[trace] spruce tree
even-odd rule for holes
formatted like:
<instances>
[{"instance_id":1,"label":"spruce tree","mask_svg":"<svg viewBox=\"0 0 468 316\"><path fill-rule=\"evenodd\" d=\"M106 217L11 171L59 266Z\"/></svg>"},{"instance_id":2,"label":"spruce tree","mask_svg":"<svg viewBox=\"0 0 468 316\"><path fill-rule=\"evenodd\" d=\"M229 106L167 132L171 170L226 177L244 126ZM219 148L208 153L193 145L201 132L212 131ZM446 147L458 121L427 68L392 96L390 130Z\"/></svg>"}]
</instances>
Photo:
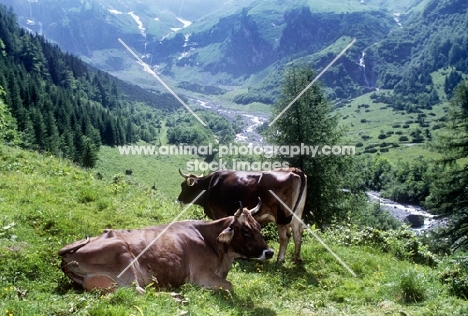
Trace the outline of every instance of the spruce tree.
<instances>
[{"instance_id":1,"label":"spruce tree","mask_svg":"<svg viewBox=\"0 0 468 316\"><path fill-rule=\"evenodd\" d=\"M463 82L454 90L454 95L450 102L448 121L444 129L437 136L437 141L434 146L444 157L438 161L438 166L434 175L431 189L431 193L427 200L426 204L431 211L442 217L447 219L446 227L439 232L439 237L447 238L453 249L461 248L466 248L468 244L468 163L465 161L468 156L468 82Z\"/></svg>"},{"instance_id":2,"label":"spruce tree","mask_svg":"<svg viewBox=\"0 0 468 316\"><path fill-rule=\"evenodd\" d=\"M90 138L86 136L82 136L82 144L81 161L81 165L86 168L93 168L95 165L98 159L98 154L99 148L96 148L95 144L93 142Z\"/></svg>"},{"instance_id":3,"label":"spruce tree","mask_svg":"<svg viewBox=\"0 0 468 316\"><path fill-rule=\"evenodd\" d=\"M5 93L2 87L0 85L0 143L5 143L11 145L15 145L20 144L20 138L18 133L15 119L12 116L9 109L5 103L4 104L3 98Z\"/></svg>"},{"instance_id":4,"label":"spruce tree","mask_svg":"<svg viewBox=\"0 0 468 316\"><path fill-rule=\"evenodd\" d=\"M324 146L331 146L340 145L345 131L339 127L337 116L332 113L332 105L326 98L320 84L314 84L287 110L271 125L266 134L267 141L272 144L282 146L317 146L320 150ZM273 159L287 161L291 167L299 167L308 175L308 184L306 208L304 215L306 221L315 221L318 226L322 227L335 219L342 219L346 216L345 201L347 197L343 189L347 185L345 180L351 166L350 157L330 154L326 155L319 151L314 158L311 151L298 155L279 155ZM301 67L292 67L286 70L280 98L274 106L273 117L277 117L314 78L314 71L305 65Z\"/></svg>"}]
</instances>

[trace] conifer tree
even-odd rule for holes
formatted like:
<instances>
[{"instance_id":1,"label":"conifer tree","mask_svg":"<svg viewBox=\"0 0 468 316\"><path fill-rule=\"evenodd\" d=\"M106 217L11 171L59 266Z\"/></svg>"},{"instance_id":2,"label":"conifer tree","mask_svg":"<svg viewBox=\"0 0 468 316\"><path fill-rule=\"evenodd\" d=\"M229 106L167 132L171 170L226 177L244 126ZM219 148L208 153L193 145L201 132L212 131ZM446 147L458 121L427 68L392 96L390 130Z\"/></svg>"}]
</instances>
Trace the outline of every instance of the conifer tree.
<instances>
[{"instance_id":1,"label":"conifer tree","mask_svg":"<svg viewBox=\"0 0 468 316\"><path fill-rule=\"evenodd\" d=\"M12 116L9 109L5 103L4 104L3 98L5 93L2 87L0 85L0 143L4 142L4 143L12 145L16 145L20 143L20 138L17 131L16 121Z\"/></svg>"},{"instance_id":2,"label":"conifer tree","mask_svg":"<svg viewBox=\"0 0 468 316\"><path fill-rule=\"evenodd\" d=\"M451 99L448 117L448 122L442 132L438 135L435 147L444 157L438 161L439 165L436 171L431 189L431 193L427 200L427 205L432 211L448 220L446 228L441 231L439 235L441 237L447 238L454 249L461 247L465 249L468 245L468 166L466 159L468 156L468 82L463 82L454 90L454 97Z\"/></svg>"},{"instance_id":3,"label":"conifer tree","mask_svg":"<svg viewBox=\"0 0 468 316\"><path fill-rule=\"evenodd\" d=\"M95 165L98 159L98 149L90 138L86 136L82 136L82 140L81 165L84 167L89 168L93 168Z\"/></svg>"},{"instance_id":4,"label":"conifer tree","mask_svg":"<svg viewBox=\"0 0 468 316\"><path fill-rule=\"evenodd\" d=\"M338 119L332 112L332 105L326 98L319 84L314 84L268 129L266 137L269 143L282 146L320 146L318 147L340 145L344 132L338 125ZM307 202L304 216L307 221L314 221L320 226L330 223L333 218L339 219L344 217L346 212L343 207L346 196L343 191L346 176L350 166L350 161L349 157L330 154L325 156L319 152L316 157L312 157L312 152L304 152L304 154L295 156L285 155L273 158L276 160L280 158L284 161L288 161L290 167L300 167L308 176ZM302 90L313 80L314 74L313 70L306 66L292 67L286 71L280 100L274 105L273 118L280 114Z\"/></svg>"},{"instance_id":5,"label":"conifer tree","mask_svg":"<svg viewBox=\"0 0 468 316\"><path fill-rule=\"evenodd\" d=\"M47 116L45 117L46 133L45 145L45 149L52 154L58 156L60 153L60 144L61 144L60 140L59 133L56 122L53 116L52 112L48 112Z\"/></svg>"}]
</instances>

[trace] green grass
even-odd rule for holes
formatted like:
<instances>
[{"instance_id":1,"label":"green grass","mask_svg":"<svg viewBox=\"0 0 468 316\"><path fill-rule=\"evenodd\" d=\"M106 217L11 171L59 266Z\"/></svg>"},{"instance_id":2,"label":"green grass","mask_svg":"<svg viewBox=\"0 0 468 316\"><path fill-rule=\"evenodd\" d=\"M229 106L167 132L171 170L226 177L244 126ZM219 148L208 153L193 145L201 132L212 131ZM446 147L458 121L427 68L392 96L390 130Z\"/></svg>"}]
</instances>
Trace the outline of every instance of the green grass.
<instances>
[{"instance_id":1,"label":"green grass","mask_svg":"<svg viewBox=\"0 0 468 316\"><path fill-rule=\"evenodd\" d=\"M104 147L100 150L99 159L96 166L93 171L101 173L105 179L110 179L116 175L123 176L131 181L138 179L139 184L149 189L154 185L158 192L170 199L175 200L179 194L182 178L178 172L179 167L184 172L186 172L186 163L192 157L172 155L160 155L156 156L140 155L121 155L116 147ZM126 176L124 172L128 169L132 169L132 176Z\"/></svg>"},{"instance_id":2,"label":"green grass","mask_svg":"<svg viewBox=\"0 0 468 316\"><path fill-rule=\"evenodd\" d=\"M373 149L392 160L410 160L419 156L423 156L433 158L437 158L438 154L432 151L429 144L436 136L437 132L435 128L436 124L440 124L440 120L445 114L445 104L436 105L430 110L423 110L422 113L426 115L423 122L429 126L421 126L418 121L418 113L407 113L403 111L396 111L382 103L375 102L370 98L371 92L340 106L336 111L341 116L341 125L347 128L347 135L350 145L362 144L356 148L356 152L360 153L365 152L367 148ZM418 129L423 133L424 141L420 143L414 143L411 133ZM401 140L401 136L406 136L408 140ZM377 93L385 93L385 91L378 91ZM425 134L429 131L429 137ZM385 135L385 138L381 138L381 135Z\"/></svg>"},{"instance_id":3,"label":"green grass","mask_svg":"<svg viewBox=\"0 0 468 316\"><path fill-rule=\"evenodd\" d=\"M98 291L84 293L71 287L70 282L60 270L57 252L61 247L86 235L96 235L106 228L134 228L170 222L183 208L174 201L179 189L180 179L177 168L184 163L181 158L120 156L113 148L102 148L98 169L89 170L79 169L68 161L0 145L0 311L5 315L336 315L448 315L468 313L467 302L450 295L447 287L439 282L438 269L415 264L368 246L361 247L340 245L323 235L326 242L357 274L356 279L328 252L313 238L306 233L304 237L303 254L304 262L300 265L291 264L292 244L288 247L287 262L282 266L273 262L237 261L227 277L234 285L234 293L210 291L188 284L174 290L184 296L188 303L176 303L169 291L157 292L149 288L146 295L137 294L132 288L123 288L111 294L104 294ZM181 219L198 218L202 215L200 209L193 207ZM133 174L129 176L123 174L124 169L133 169ZM276 240L269 240L269 245L278 250ZM155 180L158 190L150 189ZM102 179L96 176L101 171Z\"/></svg>"}]
</instances>

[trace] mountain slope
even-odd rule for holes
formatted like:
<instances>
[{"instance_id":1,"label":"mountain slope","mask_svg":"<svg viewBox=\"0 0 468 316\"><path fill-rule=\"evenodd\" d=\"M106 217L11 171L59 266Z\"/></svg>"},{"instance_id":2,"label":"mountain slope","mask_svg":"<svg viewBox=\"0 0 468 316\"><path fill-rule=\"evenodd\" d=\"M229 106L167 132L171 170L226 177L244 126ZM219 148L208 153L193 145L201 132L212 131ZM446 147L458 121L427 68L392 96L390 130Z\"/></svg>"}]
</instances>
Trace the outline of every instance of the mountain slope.
<instances>
[{"instance_id":1,"label":"mountain slope","mask_svg":"<svg viewBox=\"0 0 468 316\"><path fill-rule=\"evenodd\" d=\"M55 45L51 45L41 36L29 34L17 25L14 14L6 10L5 6L0 6L0 87L4 101L8 105L22 139L21 145L26 148L49 152L54 155L65 157L83 165L93 166L97 157L96 153L102 143L110 146L134 142L141 139L152 140L158 137L157 127L160 123L162 111L173 110L177 105L174 99L162 94L151 93L140 88L120 81L98 70L91 68L78 58L64 53Z\"/></svg>"},{"instance_id":2,"label":"mountain slope","mask_svg":"<svg viewBox=\"0 0 468 316\"><path fill-rule=\"evenodd\" d=\"M468 73L468 35L466 31L468 23L468 3L462 0L446 1L432 1L420 12L414 13L408 20L404 27L394 31L385 39L369 48L369 61L374 64L378 64L376 75L379 80L379 87L386 89L394 89L394 94L384 101L396 109L401 110L413 111L419 108L429 108L442 100L446 100L446 95L452 95L449 87L438 88L433 81L437 79L436 73L448 69L460 74L457 82L444 83L454 87L462 78L462 74Z\"/></svg>"},{"instance_id":3,"label":"mountain slope","mask_svg":"<svg viewBox=\"0 0 468 316\"><path fill-rule=\"evenodd\" d=\"M380 108L393 109L398 128L388 124L357 137L353 141L364 144L363 148L381 143L386 151L389 143L410 144L415 134L418 141L431 139L432 131L439 127L444 114L442 104L450 97L452 89L466 76L468 59L466 27L468 18L466 1L426 0L404 1L315 1L226 1L195 12L190 24L182 14L184 9L196 5L198 1L174 2L174 6L166 3L155 6L149 2L139 1L126 7L124 1L111 2L73 1L58 8L61 18L50 24L55 28L73 30L77 35L87 22L97 29L112 28L113 34L99 39L99 44L94 37L81 36L81 58L128 81L153 89L162 89L120 45L116 39L121 36L172 87L182 95L187 94L190 98L211 99L215 103L238 108L267 108L279 96L285 67L296 65L309 65L319 72L332 61L354 37L357 41L320 79L328 96L339 107L347 104L348 99L364 96L353 103L351 112L339 110L353 120L342 120L353 131L368 130L374 112L381 124L385 124L379 112ZM51 12L56 3L45 0L36 4ZM381 142L375 139L394 130L395 134ZM130 11L142 21L145 34L140 28ZM79 18L86 14L90 16L86 23ZM109 43L109 48L100 48L101 43ZM368 112L364 112L363 105L368 106ZM93 36L99 37L100 32L94 32ZM157 13L160 21L154 20Z\"/></svg>"},{"instance_id":4,"label":"mountain slope","mask_svg":"<svg viewBox=\"0 0 468 316\"><path fill-rule=\"evenodd\" d=\"M405 14L421 6L421 1L347 1L329 0L320 2L303 0L294 2L273 0L205 2L196 0L152 2L100 1L93 0L71 1L58 5L55 1L45 0L30 2L26 0L1 0L13 6L23 26L40 33L59 44L63 49L79 55L95 66L140 84L144 80L138 80L140 69L117 41L119 36L158 71L176 82L174 86L184 78L203 85L242 85L250 76L295 59L322 51L344 36L358 39L358 44L349 54L352 64L337 72L335 77L345 75L351 86L338 93L337 97L352 96L363 92L359 87L366 84L358 65L362 50L374 42L380 40L396 27L394 12L402 12L399 20L404 20ZM343 83L335 79L326 81L331 88ZM369 80L375 80L370 69ZM317 61L318 69L325 60Z\"/></svg>"}]
</instances>

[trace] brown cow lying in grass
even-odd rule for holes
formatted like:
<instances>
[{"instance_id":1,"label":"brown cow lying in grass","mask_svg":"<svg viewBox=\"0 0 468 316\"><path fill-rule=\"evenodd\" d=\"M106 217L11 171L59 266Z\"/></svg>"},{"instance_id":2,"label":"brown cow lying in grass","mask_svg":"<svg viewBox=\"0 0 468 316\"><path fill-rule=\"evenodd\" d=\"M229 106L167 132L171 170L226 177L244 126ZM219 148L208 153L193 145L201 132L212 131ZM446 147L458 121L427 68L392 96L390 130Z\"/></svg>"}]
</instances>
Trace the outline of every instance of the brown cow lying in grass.
<instances>
[{"instance_id":1,"label":"brown cow lying in grass","mask_svg":"<svg viewBox=\"0 0 468 316\"><path fill-rule=\"evenodd\" d=\"M240 257L263 260L270 259L273 255L273 250L269 248L260 232L260 226L252 216L261 209L261 201L252 211L241 207L234 215L210 222L196 220L175 222L171 225L165 225L133 230L106 230L99 236L78 241L64 247L58 253L62 258L61 268L74 282L88 291L97 288L113 290L117 286L128 286L135 285L138 292L145 293L144 287L152 284L158 288L167 288L178 287L188 282L212 289L232 289L232 285L226 278L234 259Z\"/></svg>"}]
</instances>

